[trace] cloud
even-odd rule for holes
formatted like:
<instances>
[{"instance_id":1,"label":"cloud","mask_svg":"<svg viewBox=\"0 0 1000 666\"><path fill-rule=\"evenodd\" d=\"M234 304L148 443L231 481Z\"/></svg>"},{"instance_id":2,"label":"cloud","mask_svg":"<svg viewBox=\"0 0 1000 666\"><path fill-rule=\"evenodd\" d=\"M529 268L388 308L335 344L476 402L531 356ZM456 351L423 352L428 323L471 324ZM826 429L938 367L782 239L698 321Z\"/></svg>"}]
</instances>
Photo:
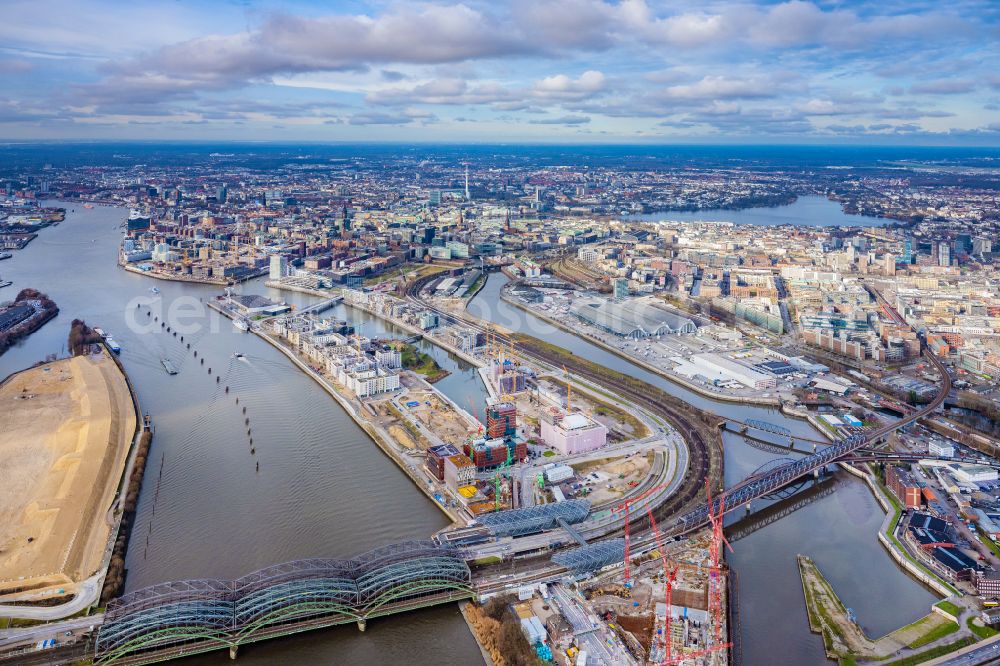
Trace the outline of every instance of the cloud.
<instances>
[{"instance_id":1,"label":"cloud","mask_svg":"<svg viewBox=\"0 0 1000 666\"><path fill-rule=\"evenodd\" d=\"M591 118L587 116L578 116L569 115L561 117L536 119L527 121L529 124L542 125L565 125L569 126L586 124L591 122Z\"/></svg>"},{"instance_id":2,"label":"cloud","mask_svg":"<svg viewBox=\"0 0 1000 666\"><path fill-rule=\"evenodd\" d=\"M5 73L12 74L29 72L35 68L33 64L28 60L9 58L2 58L0 61L0 73Z\"/></svg>"},{"instance_id":3,"label":"cloud","mask_svg":"<svg viewBox=\"0 0 1000 666\"><path fill-rule=\"evenodd\" d=\"M362 112L351 115L347 120L347 124L352 125L407 125L419 121L425 124L437 121L437 117L433 113L417 110L407 110L400 113Z\"/></svg>"},{"instance_id":4,"label":"cloud","mask_svg":"<svg viewBox=\"0 0 1000 666\"><path fill-rule=\"evenodd\" d=\"M587 98L604 91L606 87L606 77L602 72L594 70L588 70L575 79L562 74L546 77L534 83L533 92L536 97L546 99L569 100L577 100Z\"/></svg>"},{"instance_id":5,"label":"cloud","mask_svg":"<svg viewBox=\"0 0 1000 666\"><path fill-rule=\"evenodd\" d=\"M473 59L527 54L537 49L523 40L494 29L492 17L460 3L453 6L426 5L415 7L400 6L377 17L338 15L319 17L300 17L284 14L271 16L257 29L243 33L201 37L162 47L147 54L107 66L108 84L121 86L146 85L151 81L169 82L188 89L211 90L241 86L257 81L268 81L272 76L321 71L366 71L373 64L405 63L428 64L455 63Z\"/></svg>"},{"instance_id":6,"label":"cloud","mask_svg":"<svg viewBox=\"0 0 1000 666\"><path fill-rule=\"evenodd\" d=\"M745 79L716 75L704 77L692 83L669 86L662 90L661 94L664 98L674 100L699 100L763 98L776 96L778 83L774 79L767 80L759 78Z\"/></svg>"},{"instance_id":7,"label":"cloud","mask_svg":"<svg viewBox=\"0 0 1000 666\"><path fill-rule=\"evenodd\" d=\"M943 79L915 84L910 87L910 92L916 94L945 95L963 94L971 92L977 87L974 82L966 80L950 79Z\"/></svg>"}]
</instances>

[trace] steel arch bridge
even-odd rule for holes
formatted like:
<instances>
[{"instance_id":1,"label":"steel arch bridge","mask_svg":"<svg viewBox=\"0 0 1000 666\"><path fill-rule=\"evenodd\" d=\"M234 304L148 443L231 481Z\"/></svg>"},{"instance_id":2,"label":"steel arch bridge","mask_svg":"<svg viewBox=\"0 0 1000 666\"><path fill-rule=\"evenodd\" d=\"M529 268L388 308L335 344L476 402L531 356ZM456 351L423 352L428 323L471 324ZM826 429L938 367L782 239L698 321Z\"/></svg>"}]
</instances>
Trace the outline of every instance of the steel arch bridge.
<instances>
[{"instance_id":1,"label":"steel arch bridge","mask_svg":"<svg viewBox=\"0 0 1000 666\"><path fill-rule=\"evenodd\" d=\"M382 547L351 559L306 559L271 566L235 580L197 580L163 583L138 590L109 603L95 646L95 664L148 663L184 654L222 649L312 628L355 622L362 628L367 619L452 600L474 596L471 573L467 563L452 550L429 541L409 541Z\"/></svg>"}]
</instances>

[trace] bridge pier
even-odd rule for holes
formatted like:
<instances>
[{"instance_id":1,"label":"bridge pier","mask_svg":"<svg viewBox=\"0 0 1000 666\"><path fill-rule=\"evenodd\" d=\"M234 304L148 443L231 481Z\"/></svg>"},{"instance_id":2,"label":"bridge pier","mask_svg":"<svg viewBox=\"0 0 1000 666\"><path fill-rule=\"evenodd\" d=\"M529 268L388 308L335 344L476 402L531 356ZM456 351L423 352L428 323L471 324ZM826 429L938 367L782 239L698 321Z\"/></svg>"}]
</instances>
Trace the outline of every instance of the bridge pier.
<instances>
[{"instance_id":1,"label":"bridge pier","mask_svg":"<svg viewBox=\"0 0 1000 666\"><path fill-rule=\"evenodd\" d=\"M238 647L237 645L232 645L229 649L229 656L231 660L236 660L237 657Z\"/></svg>"},{"instance_id":2,"label":"bridge pier","mask_svg":"<svg viewBox=\"0 0 1000 666\"><path fill-rule=\"evenodd\" d=\"M790 438L789 441L789 449L791 450L795 450L795 442L794 438Z\"/></svg>"},{"instance_id":3,"label":"bridge pier","mask_svg":"<svg viewBox=\"0 0 1000 666\"><path fill-rule=\"evenodd\" d=\"M366 620L363 618L359 619L358 618L357 624L359 631L364 632L366 628Z\"/></svg>"},{"instance_id":4,"label":"bridge pier","mask_svg":"<svg viewBox=\"0 0 1000 666\"><path fill-rule=\"evenodd\" d=\"M817 449L817 444L814 442L812 446L813 452L814 453L816 453Z\"/></svg>"},{"instance_id":5,"label":"bridge pier","mask_svg":"<svg viewBox=\"0 0 1000 666\"><path fill-rule=\"evenodd\" d=\"M752 501L748 501L745 505L745 511L746 515L749 515L752 511L752 506L751 508Z\"/></svg>"}]
</instances>

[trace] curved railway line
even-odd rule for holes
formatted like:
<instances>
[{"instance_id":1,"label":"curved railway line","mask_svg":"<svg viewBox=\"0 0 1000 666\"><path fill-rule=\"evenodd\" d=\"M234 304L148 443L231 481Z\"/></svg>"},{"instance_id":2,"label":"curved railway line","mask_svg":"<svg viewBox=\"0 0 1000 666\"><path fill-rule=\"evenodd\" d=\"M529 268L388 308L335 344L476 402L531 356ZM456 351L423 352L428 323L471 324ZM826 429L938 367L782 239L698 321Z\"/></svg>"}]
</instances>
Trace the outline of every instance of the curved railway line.
<instances>
[{"instance_id":1,"label":"curved railway line","mask_svg":"<svg viewBox=\"0 0 1000 666\"><path fill-rule=\"evenodd\" d=\"M684 473L684 481L675 493L656 509L658 515L675 514L687 508L696 500L706 478L710 480L713 488L719 488L722 482L722 444L713 445L707 438L718 432L718 428L706 423L703 430L693 420L705 418L694 408L686 405L682 408L677 404L678 400L659 388L609 369L599 372L591 365L570 352L558 354L537 338L523 334L509 335L470 316L462 316L443 310L420 299L419 292L437 276L423 276L406 286L405 296L423 307L436 313L440 318L493 335L503 343L516 345L521 355L556 368L564 366L571 372L595 384L612 390L667 422L683 435L689 450L689 467Z\"/></svg>"}]
</instances>

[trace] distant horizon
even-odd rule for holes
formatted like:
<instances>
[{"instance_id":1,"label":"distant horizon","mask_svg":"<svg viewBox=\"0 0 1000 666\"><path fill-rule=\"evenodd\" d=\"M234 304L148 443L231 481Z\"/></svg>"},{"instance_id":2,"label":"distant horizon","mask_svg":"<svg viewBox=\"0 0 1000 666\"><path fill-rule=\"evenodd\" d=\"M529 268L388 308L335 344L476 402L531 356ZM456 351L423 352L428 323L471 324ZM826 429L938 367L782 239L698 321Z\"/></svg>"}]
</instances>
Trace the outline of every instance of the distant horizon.
<instances>
[{"instance_id":1,"label":"distant horizon","mask_svg":"<svg viewBox=\"0 0 1000 666\"><path fill-rule=\"evenodd\" d=\"M533 141L479 141L473 140L455 141L399 139L248 139L174 138L160 139L132 138L122 139L100 138L34 138L18 139L0 138L0 146L13 145L72 145L76 144L97 145L248 145L299 146L303 145L332 146L370 145L445 146L550 147L570 148L575 147L664 148L695 148L699 147L714 148L836 148L874 150L882 148L913 149L965 149L989 151L1000 150L1000 143L983 145L958 143L949 144L905 143L888 142L884 143L814 142L741 142L731 141L709 142L696 141L686 142L603 142Z\"/></svg>"},{"instance_id":2,"label":"distant horizon","mask_svg":"<svg viewBox=\"0 0 1000 666\"><path fill-rule=\"evenodd\" d=\"M0 37L0 135L17 141L136 140L489 143L499 136L519 144L810 144L847 143L928 146L1000 146L1000 5L992 0L965 0L961 4L862 0L555 0L458 0L249 0L201 3L158 0L5 0Z\"/></svg>"}]
</instances>

